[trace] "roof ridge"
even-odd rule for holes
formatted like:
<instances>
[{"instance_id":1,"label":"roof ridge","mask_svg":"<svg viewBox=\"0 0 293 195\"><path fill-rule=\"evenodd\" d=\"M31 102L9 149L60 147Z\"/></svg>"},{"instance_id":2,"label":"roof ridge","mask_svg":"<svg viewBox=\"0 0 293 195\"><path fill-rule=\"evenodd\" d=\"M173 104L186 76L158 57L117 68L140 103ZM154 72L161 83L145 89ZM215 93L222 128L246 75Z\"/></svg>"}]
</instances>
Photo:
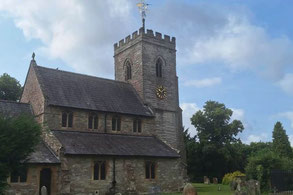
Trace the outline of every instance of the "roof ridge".
<instances>
[{"instance_id":1,"label":"roof ridge","mask_svg":"<svg viewBox=\"0 0 293 195\"><path fill-rule=\"evenodd\" d=\"M46 69L54 71L62 72L66 73L71 74L82 76L89 77L97 79L104 80L116 83L116 82L118 83L122 83L127 85L131 85L129 83L122 81L111 79L100 77L99 77L92 75L85 74L73 72L64 70L57 69L45 67L43 66L37 65L34 67Z\"/></svg>"},{"instance_id":2,"label":"roof ridge","mask_svg":"<svg viewBox=\"0 0 293 195\"><path fill-rule=\"evenodd\" d=\"M79 133L83 133L83 134L87 133L92 134L107 135L123 136L127 137L125 136L134 137L145 137L156 138L156 136L150 135L137 135L125 134L119 133L121 134L115 133L107 133L101 132L103 133L98 132L88 131L70 130L57 130L55 129L50 131L61 132L66 132Z\"/></svg>"},{"instance_id":3,"label":"roof ridge","mask_svg":"<svg viewBox=\"0 0 293 195\"><path fill-rule=\"evenodd\" d=\"M53 155L58 161L60 161L59 157L58 157L48 144L42 139L41 141L45 146Z\"/></svg>"},{"instance_id":4,"label":"roof ridge","mask_svg":"<svg viewBox=\"0 0 293 195\"><path fill-rule=\"evenodd\" d=\"M29 103L19 102L11 100L4 100L0 99L0 102L11 103L20 104L27 105L31 105Z\"/></svg>"},{"instance_id":5,"label":"roof ridge","mask_svg":"<svg viewBox=\"0 0 293 195\"><path fill-rule=\"evenodd\" d=\"M146 106L133 86L129 82L120 81L93 76L77 73L60 70L34 65L35 73L39 83L40 87L48 105L57 106L61 106L82 109L92 110L106 112L125 114L149 117L154 115L153 114L150 109Z\"/></svg>"}]
</instances>

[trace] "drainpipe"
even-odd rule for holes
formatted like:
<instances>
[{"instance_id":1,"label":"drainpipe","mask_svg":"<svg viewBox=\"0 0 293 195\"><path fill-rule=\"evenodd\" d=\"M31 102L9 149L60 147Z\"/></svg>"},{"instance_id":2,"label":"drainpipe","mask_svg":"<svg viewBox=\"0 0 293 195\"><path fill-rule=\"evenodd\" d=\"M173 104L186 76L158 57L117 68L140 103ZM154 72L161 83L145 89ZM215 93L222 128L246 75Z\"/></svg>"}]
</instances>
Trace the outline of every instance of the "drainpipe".
<instances>
[{"instance_id":1,"label":"drainpipe","mask_svg":"<svg viewBox=\"0 0 293 195\"><path fill-rule=\"evenodd\" d=\"M115 195L116 192L116 160L117 159L113 158L113 175L112 188Z\"/></svg>"},{"instance_id":2,"label":"drainpipe","mask_svg":"<svg viewBox=\"0 0 293 195\"><path fill-rule=\"evenodd\" d=\"M104 132L107 133L107 113L105 113L104 122Z\"/></svg>"}]
</instances>

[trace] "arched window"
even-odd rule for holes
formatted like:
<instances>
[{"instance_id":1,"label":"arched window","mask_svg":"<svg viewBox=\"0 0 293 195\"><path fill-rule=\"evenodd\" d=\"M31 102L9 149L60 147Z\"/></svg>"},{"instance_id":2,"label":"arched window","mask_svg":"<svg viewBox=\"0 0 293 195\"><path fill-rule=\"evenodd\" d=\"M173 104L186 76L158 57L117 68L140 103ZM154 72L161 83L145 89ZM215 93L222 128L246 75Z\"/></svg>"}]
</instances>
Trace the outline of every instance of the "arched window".
<instances>
[{"instance_id":1,"label":"arched window","mask_svg":"<svg viewBox=\"0 0 293 195\"><path fill-rule=\"evenodd\" d=\"M156 76L158 77L162 77L162 67L163 63L161 58L158 58L156 62Z\"/></svg>"},{"instance_id":2,"label":"arched window","mask_svg":"<svg viewBox=\"0 0 293 195\"><path fill-rule=\"evenodd\" d=\"M126 69L125 70L125 80L129 80L132 79L132 74L131 65L129 61L127 61L125 65Z\"/></svg>"},{"instance_id":3,"label":"arched window","mask_svg":"<svg viewBox=\"0 0 293 195\"><path fill-rule=\"evenodd\" d=\"M113 116L112 119L112 131L120 131L121 129L121 118L118 116Z\"/></svg>"},{"instance_id":4,"label":"arched window","mask_svg":"<svg viewBox=\"0 0 293 195\"><path fill-rule=\"evenodd\" d=\"M71 112L62 112L62 127L72 127L73 125L73 113Z\"/></svg>"},{"instance_id":5,"label":"arched window","mask_svg":"<svg viewBox=\"0 0 293 195\"><path fill-rule=\"evenodd\" d=\"M141 119L137 118L134 118L133 121L133 132L135 133L139 132L137 133L141 133L142 129Z\"/></svg>"},{"instance_id":6,"label":"arched window","mask_svg":"<svg viewBox=\"0 0 293 195\"><path fill-rule=\"evenodd\" d=\"M94 167L94 175L93 173L94 178L92 179L97 180L105 180L106 178L106 162L104 161L98 161L100 162L95 162Z\"/></svg>"},{"instance_id":7,"label":"arched window","mask_svg":"<svg viewBox=\"0 0 293 195\"><path fill-rule=\"evenodd\" d=\"M147 161L145 164L145 178L148 179L155 179L156 177L156 163L151 161Z\"/></svg>"},{"instance_id":8,"label":"arched window","mask_svg":"<svg viewBox=\"0 0 293 195\"><path fill-rule=\"evenodd\" d=\"M98 115L93 113L90 113L88 119L88 128L91 129L98 129Z\"/></svg>"}]
</instances>

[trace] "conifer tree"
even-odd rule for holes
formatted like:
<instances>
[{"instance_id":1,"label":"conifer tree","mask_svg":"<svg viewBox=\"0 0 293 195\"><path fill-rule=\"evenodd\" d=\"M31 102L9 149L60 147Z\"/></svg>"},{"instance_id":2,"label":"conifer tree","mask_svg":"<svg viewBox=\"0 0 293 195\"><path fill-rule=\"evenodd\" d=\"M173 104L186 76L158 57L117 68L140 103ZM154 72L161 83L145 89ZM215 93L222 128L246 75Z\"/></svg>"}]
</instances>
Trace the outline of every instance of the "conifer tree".
<instances>
[{"instance_id":1,"label":"conifer tree","mask_svg":"<svg viewBox=\"0 0 293 195\"><path fill-rule=\"evenodd\" d=\"M289 140L285 130L284 129L281 123L282 122L277 122L274 127L273 134L273 147L274 151L284 157L293 157L293 155L292 148L291 148Z\"/></svg>"}]
</instances>

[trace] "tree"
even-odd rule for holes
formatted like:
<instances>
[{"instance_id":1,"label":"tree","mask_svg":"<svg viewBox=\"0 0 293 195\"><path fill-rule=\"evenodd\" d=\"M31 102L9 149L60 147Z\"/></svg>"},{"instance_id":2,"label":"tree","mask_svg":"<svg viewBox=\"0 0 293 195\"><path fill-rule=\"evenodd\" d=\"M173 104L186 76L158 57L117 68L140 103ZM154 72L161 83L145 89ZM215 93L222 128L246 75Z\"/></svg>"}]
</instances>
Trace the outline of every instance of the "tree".
<instances>
[{"instance_id":1,"label":"tree","mask_svg":"<svg viewBox=\"0 0 293 195\"><path fill-rule=\"evenodd\" d=\"M191 123L194 125L197 130L198 134L197 135L199 139L200 143L213 143L217 147L221 147L227 144L234 143L240 140L236 138L238 133L242 132L244 128L240 120L235 120L231 121L231 117L234 112L230 109L226 108L225 105L214 101L207 101L203 109L203 111L199 111L194 114L191 119Z\"/></svg>"},{"instance_id":2,"label":"tree","mask_svg":"<svg viewBox=\"0 0 293 195\"><path fill-rule=\"evenodd\" d=\"M33 150L36 145L40 139L41 129L39 125L32 116L22 115L17 117L11 118L6 118L0 115L0 194L2 194L7 184L6 180L10 173L19 169L28 156Z\"/></svg>"},{"instance_id":3,"label":"tree","mask_svg":"<svg viewBox=\"0 0 293 195\"><path fill-rule=\"evenodd\" d=\"M280 157L279 155L272 151L267 150L265 153L264 150L261 150L257 153L256 153L249 158L248 163L245 169L246 176L250 179L254 179L259 181L261 185L261 190L264 191L268 191L270 188L271 171L274 170L291 170L293 165L291 160L288 158L284 157Z\"/></svg>"},{"instance_id":4,"label":"tree","mask_svg":"<svg viewBox=\"0 0 293 195\"><path fill-rule=\"evenodd\" d=\"M192 181L196 181L197 180L195 172L197 174L202 171L200 171L200 166L198 166L200 163L201 157L199 154L199 145L197 141L196 143L196 136L192 137L189 133L187 128L183 133L185 146L186 151L187 169L187 173Z\"/></svg>"},{"instance_id":5,"label":"tree","mask_svg":"<svg viewBox=\"0 0 293 195\"><path fill-rule=\"evenodd\" d=\"M282 156L287 157L293 157L293 155L292 148L291 148L289 140L285 130L280 122L277 122L274 127L273 134L273 147L274 151Z\"/></svg>"},{"instance_id":6,"label":"tree","mask_svg":"<svg viewBox=\"0 0 293 195\"><path fill-rule=\"evenodd\" d=\"M11 77L6 73L4 73L0 78L0 99L5 100L10 100L14 101L19 100L21 95L22 89L22 88L19 82L15 78Z\"/></svg>"},{"instance_id":7,"label":"tree","mask_svg":"<svg viewBox=\"0 0 293 195\"><path fill-rule=\"evenodd\" d=\"M240 120L235 120L231 121L231 117L233 113L231 109L226 108L225 105L214 101L207 101L202 111L199 111L194 114L191 119L191 123L196 127L198 133L197 134L198 141L193 146L192 155L186 156L189 158L190 156L194 159L187 159L187 162L193 164L188 164L189 170L192 171L192 175L196 175L196 177L201 177L205 175L211 177L218 177L220 180L224 174L228 172L233 172L237 170L244 170L244 158L245 158L241 152L245 150L244 145L236 138L237 134L243 130L244 128Z\"/></svg>"},{"instance_id":8,"label":"tree","mask_svg":"<svg viewBox=\"0 0 293 195\"><path fill-rule=\"evenodd\" d=\"M264 152L269 152L273 151L272 142L263 142L259 141L261 142L251 142L249 146L248 147L248 151L247 156L252 156L260 152L266 153Z\"/></svg>"}]
</instances>

